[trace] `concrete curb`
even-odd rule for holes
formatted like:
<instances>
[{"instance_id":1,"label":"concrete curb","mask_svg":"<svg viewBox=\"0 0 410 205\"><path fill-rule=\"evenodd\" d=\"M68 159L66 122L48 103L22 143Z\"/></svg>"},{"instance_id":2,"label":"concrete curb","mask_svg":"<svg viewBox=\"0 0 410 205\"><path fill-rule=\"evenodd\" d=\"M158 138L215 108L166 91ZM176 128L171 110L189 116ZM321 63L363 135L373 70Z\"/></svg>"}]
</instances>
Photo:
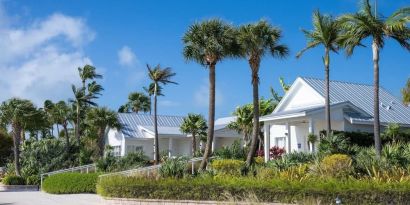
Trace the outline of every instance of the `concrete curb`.
<instances>
[{"instance_id":1,"label":"concrete curb","mask_svg":"<svg viewBox=\"0 0 410 205\"><path fill-rule=\"evenodd\" d=\"M156 204L167 205L211 205L215 204L220 205L247 205L251 204L258 205L285 205L287 204L277 203L259 203L253 202L255 203L249 202L233 202L225 201L227 202L219 201L205 201L183 200L172 200L150 199L140 199L118 198L114 198L104 197L105 205L152 205Z\"/></svg>"},{"instance_id":2,"label":"concrete curb","mask_svg":"<svg viewBox=\"0 0 410 205\"><path fill-rule=\"evenodd\" d=\"M10 192L27 191L39 191L39 186L35 185L0 185L0 192Z\"/></svg>"}]
</instances>

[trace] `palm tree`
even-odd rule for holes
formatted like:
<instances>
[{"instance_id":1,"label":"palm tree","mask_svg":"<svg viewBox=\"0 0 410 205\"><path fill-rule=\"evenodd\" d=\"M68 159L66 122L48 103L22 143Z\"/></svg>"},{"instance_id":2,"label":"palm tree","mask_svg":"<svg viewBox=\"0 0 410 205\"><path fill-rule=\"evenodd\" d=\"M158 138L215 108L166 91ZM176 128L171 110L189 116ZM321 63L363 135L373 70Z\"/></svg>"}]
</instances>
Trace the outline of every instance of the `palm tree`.
<instances>
[{"instance_id":1,"label":"palm tree","mask_svg":"<svg viewBox=\"0 0 410 205\"><path fill-rule=\"evenodd\" d=\"M410 106L410 77L407 81L407 82L405 86L401 91L402 95L402 100L405 105Z\"/></svg>"},{"instance_id":2,"label":"palm tree","mask_svg":"<svg viewBox=\"0 0 410 205\"><path fill-rule=\"evenodd\" d=\"M297 58L301 57L302 54L306 51L321 45L324 47L324 57L322 57L325 69L325 108L326 130L327 136L331 136L331 127L330 104L330 71L329 67L330 61L330 51L337 53L338 48L338 44L340 41L340 26L336 20L332 16L328 15L322 15L319 11L315 11L312 18L313 26L313 30L310 31L306 30L302 30L308 40L307 47L305 48L297 54Z\"/></svg>"},{"instance_id":3,"label":"palm tree","mask_svg":"<svg viewBox=\"0 0 410 205\"><path fill-rule=\"evenodd\" d=\"M106 129L109 127L112 128L121 129L121 125L118 119L116 112L112 111L107 108L103 107L104 108L92 108L87 112L86 119L87 124L88 124L96 129L97 131L98 136L97 143L99 147L99 155L101 158L104 154L105 138L104 139Z\"/></svg>"},{"instance_id":4,"label":"palm tree","mask_svg":"<svg viewBox=\"0 0 410 205\"><path fill-rule=\"evenodd\" d=\"M234 116L236 116L236 120L228 124L228 128L234 130L243 135L243 138L244 146L249 146L249 144L250 140L249 140L252 133L253 125L253 109L252 105L247 104L247 105L237 107L233 113Z\"/></svg>"},{"instance_id":5,"label":"palm tree","mask_svg":"<svg viewBox=\"0 0 410 205\"><path fill-rule=\"evenodd\" d=\"M145 113L150 111L151 107L151 105L150 98L143 93L139 92L134 92L130 93L128 98L129 100L127 104L124 106L126 106L126 110L130 110L133 112L137 113L140 111L144 112Z\"/></svg>"},{"instance_id":6,"label":"palm tree","mask_svg":"<svg viewBox=\"0 0 410 205\"><path fill-rule=\"evenodd\" d=\"M80 78L81 78L82 86L84 90L85 93L86 89L86 81L88 80L101 79L102 77L103 76L97 73L96 72L96 68L93 66L89 65L85 65L83 68L79 67L78 69Z\"/></svg>"},{"instance_id":7,"label":"palm tree","mask_svg":"<svg viewBox=\"0 0 410 205\"><path fill-rule=\"evenodd\" d=\"M381 152L380 127L379 110L379 56L380 50L384 47L386 38L391 38L397 41L401 46L410 51L410 29L406 26L410 21L409 14L410 16L410 7L399 9L390 16L385 18L372 10L369 0L364 0L359 11L356 13L343 15L340 19L341 26L343 30L343 34L341 38L341 44L345 49L348 56L352 55L354 49L358 46L363 46L364 39L370 38L372 43L373 62L374 88L374 135L376 154L378 158L380 158Z\"/></svg>"},{"instance_id":8,"label":"palm tree","mask_svg":"<svg viewBox=\"0 0 410 205\"><path fill-rule=\"evenodd\" d=\"M69 105L64 101L60 101L55 104L54 105L54 111L57 123L62 125L64 131L64 135L66 139L66 150L67 154L70 154L70 143L68 131L68 125L72 119L72 110L71 110Z\"/></svg>"},{"instance_id":9,"label":"palm tree","mask_svg":"<svg viewBox=\"0 0 410 205\"><path fill-rule=\"evenodd\" d=\"M191 134L192 136L192 154L193 158L196 153L197 149L196 148L196 137L199 136L205 136L206 134L207 127L205 118L202 115L189 113L188 116L183 119L183 123L181 125L180 129L182 133Z\"/></svg>"},{"instance_id":10,"label":"palm tree","mask_svg":"<svg viewBox=\"0 0 410 205\"><path fill-rule=\"evenodd\" d=\"M150 108L149 109L149 114L151 114L152 108L152 97L154 93L155 85L152 83L150 83L148 87L143 87L144 91L149 95ZM157 96L163 96L162 92L162 88L163 87L159 86L157 88Z\"/></svg>"},{"instance_id":11,"label":"palm tree","mask_svg":"<svg viewBox=\"0 0 410 205\"><path fill-rule=\"evenodd\" d=\"M284 58L288 53L288 48L284 45L278 43L282 36L281 31L279 28L274 27L266 21L262 20L254 24L247 24L242 26L238 29L237 40L240 46L240 56L247 59L251 69L252 75L253 97L253 126L251 146L246 161L248 167L253 163L253 159L257 148L258 138L260 131L259 114L259 71L261 59L267 54L269 54L275 58Z\"/></svg>"},{"instance_id":12,"label":"palm tree","mask_svg":"<svg viewBox=\"0 0 410 205\"><path fill-rule=\"evenodd\" d=\"M158 65L153 68L152 68L148 65L147 64L148 74L148 75L154 85L154 124L155 140L154 138L155 153L154 157L155 163L159 163L159 139L158 135L157 116L157 93L159 85L160 84L161 84L165 85L170 83L173 84L178 84L170 79L177 74L171 71L173 70L169 67L163 68L162 69L160 65Z\"/></svg>"},{"instance_id":13,"label":"palm tree","mask_svg":"<svg viewBox=\"0 0 410 205\"><path fill-rule=\"evenodd\" d=\"M14 155L15 171L17 176L20 176L20 143L21 137L25 123L33 120L32 117L37 111L35 107L31 101L17 98L14 98L2 103L0 107L1 122L8 125L12 128L13 141L14 147L13 146Z\"/></svg>"},{"instance_id":14,"label":"palm tree","mask_svg":"<svg viewBox=\"0 0 410 205\"><path fill-rule=\"evenodd\" d=\"M184 35L183 40L184 45L183 54L186 60L194 61L208 68L209 70L209 105L208 126L207 141L204 156L199 169L205 169L209 157L211 153L214 132L215 112L215 74L216 64L228 57L234 56L237 49L237 46L235 38L235 32L232 26L218 19L213 19L192 24Z\"/></svg>"}]
</instances>

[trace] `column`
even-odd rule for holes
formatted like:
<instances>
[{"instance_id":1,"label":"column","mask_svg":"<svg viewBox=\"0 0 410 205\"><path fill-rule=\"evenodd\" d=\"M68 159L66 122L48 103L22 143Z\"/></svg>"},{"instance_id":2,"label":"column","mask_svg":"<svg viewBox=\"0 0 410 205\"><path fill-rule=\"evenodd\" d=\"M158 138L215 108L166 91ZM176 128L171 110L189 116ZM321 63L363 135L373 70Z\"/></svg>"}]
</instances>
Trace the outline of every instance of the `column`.
<instances>
[{"instance_id":1,"label":"column","mask_svg":"<svg viewBox=\"0 0 410 205\"><path fill-rule=\"evenodd\" d=\"M265 122L264 127L264 158L265 162L268 162L270 159L270 155L269 157L270 153L269 151L270 149L270 125Z\"/></svg>"},{"instance_id":2,"label":"column","mask_svg":"<svg viewBox=\"0 0 410 205\"><path fill-rule=\"evenodd\" d=\"M169 138L168 151L168 157L172 157L172 152L173 142L173 138Z\"/></svg>"},{"instance_id":3,"label":"column","mask_svg":"<svg viewBox=\"0 0 410 205\"><path fill-rule=\"evenodd\" d=\"M311 118L309 118L309 134L314 134L314 120ZM313 144L309 142L308 145L309 143L309 148L311 152L314 152L314 146Z\"/></svg>"},{"instance_id":4,"label":"column","mask_svg":"<svg viewBox=\"0 0 410 205\"><path fill-rule=\"evenodd\" d=\"M215 135L212 142L212 148L211 146L212 153L213 153L215 149L215 145L217 137L216 139Z\"/></svg>"},{"instance_id":5,"label":"column","mask_svg":"<svg viewBox=\"0 0 410 205\"><path fill-rule=\"evenodd\" d=\"M287 139L286 137L287 141L286 139L287 143L287 148L286 152L289 153L291 153L291 127L289 123L287 121L286 125L287 133Z\"/></svg>"}]
</instances>

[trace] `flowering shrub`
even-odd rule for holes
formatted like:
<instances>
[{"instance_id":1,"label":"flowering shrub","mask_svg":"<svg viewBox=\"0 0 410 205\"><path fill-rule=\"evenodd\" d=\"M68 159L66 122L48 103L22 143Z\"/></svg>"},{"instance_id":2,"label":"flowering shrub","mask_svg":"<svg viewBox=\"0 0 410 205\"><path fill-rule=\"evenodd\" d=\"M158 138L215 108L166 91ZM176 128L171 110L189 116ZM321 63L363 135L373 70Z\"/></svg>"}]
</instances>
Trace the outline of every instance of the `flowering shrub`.
<instances>
[{"instance_id":1,"label":"flowering shrub","mask_svg":"<svg viewBox=\"0 0 410 205\"><path fill-rule=\"evenodd\" d=\"M285 151L286 152L284 148L281 148L277 146L273 146L275 147L270 148L270 158L273 159L277 159L281 158L284 153L285 155Z\"/></svg>"}]
</instances>

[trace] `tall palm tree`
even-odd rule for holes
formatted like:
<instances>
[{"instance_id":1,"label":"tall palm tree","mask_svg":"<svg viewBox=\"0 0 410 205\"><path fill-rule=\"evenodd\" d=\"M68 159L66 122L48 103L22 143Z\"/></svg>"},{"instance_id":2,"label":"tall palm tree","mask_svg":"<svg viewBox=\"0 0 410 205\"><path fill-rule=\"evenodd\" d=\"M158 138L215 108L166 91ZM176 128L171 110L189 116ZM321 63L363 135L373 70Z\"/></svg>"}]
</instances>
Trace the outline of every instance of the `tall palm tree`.
<instances>
[{"instance_id":1,"label":"tall palm tree","mask_svg":"<svg viewBox=\"0 0 410 205\"><path fill-rule=\"evenodd\" d=\"M236 116L236 120L228 124L228 128L234 130L243 135L243 138L244 146L249 146L250 138L253 128L253 106L248 104L246 105L237 107L233 113L234 116Z\"/></svg>"},{"instance_id":2,"label":"tall palm tree","mask_svg":"<svg viewBox=\"0 0 410 205\"><path fill-rule=\"evenodd\" d=\"M401 46L410 51L410 30L407 25L410 21L410 7L399 9L390 16L386 18L381 15L378 15L372 8L368 0L363 0L360 9L357 13L344 15L339 19L343 30L343 34L341 39L342 45L345 49L348 56L352 55L354 50L358 46L363 46L362 42L366 39L370 38L372 43L373 63L374 89L374 136L376 152L377 157L380 157L381 153L380 127L379 108L380 101L379 100L379 58L380 50L384 47L386 38L391 38L397 41Z\"/></svg>"},{"instance_id":3,"label":"tall palm tree","mask_svg":"<svg viewBox=\"0 0 410 205\"><path fill-rule=\"evenodd\" d=\"M127 104L124 106L126 106L126 110L130 110L133 112L137 113L141 111L145 113L150 111L151 107L151 105L150 98L143 93L139 92L133 92L129 94L128 100L129 100Z\"/></svg>"},{"instance_id":4,"label":"tall palm tree","mask_svg":"<svg viewBox=\"0 0 410 205\"><path fill-rule=\"evenodd\" d=\"M98 74L95 67L90 65L85 65L83 68L79 67L78 70L80 78L81 78L82 86L84 89L84 93L86 90L86 81L88 80L101 79L102 77L102 75Z\"/></svg>"},{"instance_id":5,"label":"tall palm tree","mask_svg":"<svg viewBox=\"0 0 410 205\"><path fill-rule=\"evenodd\" d=\"M250 147L246 162L249 167L253 162L258 142L258 138L260 131L259 114L259 70L261 61L264 56L268 54L275 58L284 58L288 53L288 48L284 45L278 43L282 36L280 28L273 27L269 22L262 20L256 23L243 25L238 28L237 40L240 46L240 56L247 59L250 66L252 75L253 97L253 126L251 146Z\"/></svg>"},{"instance_id":6,"label":"tall palm tree","mask_svg":"<svg viewBox=\"0 0 410 205\"><path fill-rule=\"evenodd\" d=\"M326 132L328 137L331 133L331 127L330 104L330 71L329 67L330 61L330 51L337 53L338 47L340 40L340 26L336 20L332 16L328 15L322 15L319 11L315 11L313 14L312 24L313 22L313 30L302 30L308 40L307 47L298 53L296 57L299 58L306 51L321 45L324 47L324 56L322 57L325 69L325 108Z\"/></svg>"},{"instance_id":7,"label":"tall palm tree","mask_svg":"<svg viewBox=\"0 0 410 205\"><path fill-rule=\"evenodd\" d=\"M98 137L97 142L99 149L99 156L103 158L104 152L105 140L105 132L108 127L112 128L121 129L121 125L118 119L117 113L108 109L108 108L103 107L101 108L92 108L87 112L86 119L87 124L88 124L93 127L97 130Z\"/></svg>"},{"instance_id":8,"label":"tall palm tree","mask_svg":"<svg viewBox=\"0 0 410 205\"><path fill-rule=\"evenodd\" d=\"M72 119L72 110L71 110L69 105L64 101L58 101L54 106L54 114L57 123L62 125L66 142L66 153L69 154L70 154L70 141L68 131L68 125Z\"/></svg>"},{"instance_id":9,"label":"tall palm tree","mask_svg":"<svg viewBox=\"0 0 410 205\"><path fill-rule=\"evenodd\" d=\"M181 125L180 129L182 133L191 134L192 136L192 154L193 158L196 153L197 149L196 148L196 137L199 136L206 136L207 124L205 119L202 115L198 114L189 113L188 116L183 119L183 123Z\"/></svg>"},{"instance_id":10,"label":"tall palm tree","mask_svg":"<svg viewBox=\"0 0 410 205\"><path fill-rule=\"evenodd\" d=\"M186 60L194 61L208 68L209 72L209 105L208 126L207 141L204 156L199 169L205 169L209 157L212 151L212 145L214 132L215 114L215 74L216 64L228 57L234 56L237 49L237 46L235 38L235 32L232 26L218 19L213 19L195 23L189 27L188 31L184 34L183 39L184 46L183 53Z\"/></svg>"},{"instance_id":11,"label":"tall palm tree","mask_svg":"<svg viewBox=\"0 0 410 205\"><path fill-rule=\"evenodd\" d=\"M36 114L37 110L31 101L17 98L14 98L2 103L0 107L0 118L2 123L9 125L12 129L13 140L13 144L15 171L16 175L20 176L20 150L21 134L25 124L33 120L32 117Z\"/></svg>"},{"instance_id":12,"label":"tall palm tree","mask_svg":"<svg viewBox=\"0 0 410 205\"><path fill-rule=\"evenodd\" d=\"M401 90L402 96L402 100L405 105L410 106L410 79L408 79L406 84L404 88Z\"/></svg>"},{"instance_id":13,"label":"tall palm tree","mask_svg":"<svg viewBox=\"0 0 410 205\"><path fill-rule=\"evenodd\" d=\"M154 157L155 163L159 163L159 139L158 135L157 114L157 93L159 85L160 84L165 85L170 83L173 84L177 84L176 82L172 81L172 77L176 75L172 70L170 67L163 68L162 69L160 65L158 65L153 68L150 67L152 66L147 65L148 73L148 75L154 85L154 95L153 93L154 99L154 124L155 140L154 138L155 153Z\"/></svg>"},{"instance_id":14,"label":"tall palm tree","mask_svg":"<svg viewBox=\"0 0 410 205\"><path fill-rule=\"evenodd\" d=\"M152 97L154 93L155 85L152 83L150 83L148 87L143 87L144 91L149 95L150 106L149 110L149 114L151 114L152 108ZM157 88L157 96L163 96L162 92L162 88L163 87L159 86Z\"/></svg>"}]
</instances>

